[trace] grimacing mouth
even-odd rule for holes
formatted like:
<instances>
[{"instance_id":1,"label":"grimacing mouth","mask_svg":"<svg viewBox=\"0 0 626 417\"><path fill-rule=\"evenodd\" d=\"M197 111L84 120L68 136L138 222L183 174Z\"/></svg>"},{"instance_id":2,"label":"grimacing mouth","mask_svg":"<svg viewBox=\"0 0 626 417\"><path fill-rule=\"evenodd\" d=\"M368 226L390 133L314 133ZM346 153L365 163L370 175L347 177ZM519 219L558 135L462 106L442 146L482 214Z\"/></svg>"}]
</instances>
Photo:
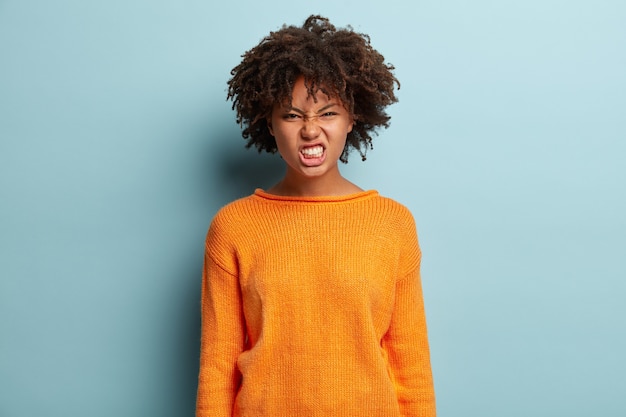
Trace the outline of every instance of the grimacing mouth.
<instances>
[{"instance_id":1,"label":"grimacing mouth","mask_svg":"<svg viewBox=\"0 0 626 417\"><path fill-rule=\"evenodd\" d=\"M325 150L324 146L320 144L315 144L317 145L306 146L302 148L301 147L300 153L306 158L314 158L321 157L323 154Z\"/></svg>"}]
</instances>

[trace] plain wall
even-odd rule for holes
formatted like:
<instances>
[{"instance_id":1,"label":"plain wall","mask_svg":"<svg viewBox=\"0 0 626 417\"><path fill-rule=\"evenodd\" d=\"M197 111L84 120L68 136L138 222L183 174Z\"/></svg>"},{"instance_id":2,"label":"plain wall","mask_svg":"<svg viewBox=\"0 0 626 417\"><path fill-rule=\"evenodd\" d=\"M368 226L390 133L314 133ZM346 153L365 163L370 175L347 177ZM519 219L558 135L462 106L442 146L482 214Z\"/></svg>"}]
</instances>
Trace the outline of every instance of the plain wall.
<instances>
[{"instance_id":1,"label":"plain wall","mask_svg":"<svg viewBox=\"0 0 626 417\"><path fill-rule=\"evenodd\" d=\"M241 54L284 23L300 25L311 12L326 15L338 26L350 25L370 35L373 44L395 67L400 80L399 103L391 107L392 126L380 133L365 163L355 154L342 173L364 188L374 188L410 207L416 218L423 254L422 268L439 415L493 417L626 416L626 154L626 2L614 0L438 1L348 1L332 3L180 0L40 1L0 0L0 417L168 417L193 416L198 365L200 280L205 232L216 210L231 200L271 185L282 173L281 159L246 150L225 92L230 69L238 63Z\"/></svg>"}]
</instances>

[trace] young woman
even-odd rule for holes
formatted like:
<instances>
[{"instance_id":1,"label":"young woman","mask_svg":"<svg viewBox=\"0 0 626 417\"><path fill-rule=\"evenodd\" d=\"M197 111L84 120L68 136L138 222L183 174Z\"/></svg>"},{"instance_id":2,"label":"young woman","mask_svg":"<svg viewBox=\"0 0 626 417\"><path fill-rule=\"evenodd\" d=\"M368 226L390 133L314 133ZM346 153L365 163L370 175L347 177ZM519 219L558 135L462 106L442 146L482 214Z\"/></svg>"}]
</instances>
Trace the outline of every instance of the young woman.
<instances>
[{"instance_id":1,"label":"young woman","mask_svg":"<svg viewBox=\"0 0 626 417\"><path fill-rule=\"evenodd\" d=\"M285 178L267 190L257 189L252 195L229 204L216 213L207 235L202 295L202 332L197 417L333 416L358 417L435 417L435 403L419 269L421 257L413 217L406 207L371 190L365 191L341 176L337 161L347 162L349 151L356 149L364 160L374 129L389 126L385 107L396 101L394 68L370 45L369 37L347 28L337 30L325 17L310 16L302 27L286 26L270 34L244 55L241 63L233 69L228 92L249 147L254 145L260 151L279 152L286 165Z\"/></svg>"}]
</instances>

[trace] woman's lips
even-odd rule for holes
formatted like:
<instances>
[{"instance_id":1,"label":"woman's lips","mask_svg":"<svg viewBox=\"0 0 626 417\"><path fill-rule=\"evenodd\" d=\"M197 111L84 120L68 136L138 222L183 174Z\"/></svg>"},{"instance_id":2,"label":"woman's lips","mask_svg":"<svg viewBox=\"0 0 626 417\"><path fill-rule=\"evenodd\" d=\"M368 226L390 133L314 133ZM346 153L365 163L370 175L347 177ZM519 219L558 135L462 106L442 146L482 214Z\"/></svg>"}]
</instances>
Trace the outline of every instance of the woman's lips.
<instances>
[{"instance_id":1,"label":"woman's lips","mask_svg":"<svg viewBox=\"0 0 626 417\"><path fill-rule=\"evenodd\" d=\"M320 165L324 162L326 154L325 149L322 145L315 145L302 148L299 153L302 164L306 166L316 166Z\"/></svg>"},{"instance_id":2,"label":"woman's lips","mask_svg":"<svg viewBox=\"0 0 626 417\"><path fill-rule=\"evenodd\" d=\"M303 148L300 152L306 160L307 159L315 158L319 158L323 155L324 149L321 145L317 145L315 146L307 147Z\"/></svg>"}]
</instances>

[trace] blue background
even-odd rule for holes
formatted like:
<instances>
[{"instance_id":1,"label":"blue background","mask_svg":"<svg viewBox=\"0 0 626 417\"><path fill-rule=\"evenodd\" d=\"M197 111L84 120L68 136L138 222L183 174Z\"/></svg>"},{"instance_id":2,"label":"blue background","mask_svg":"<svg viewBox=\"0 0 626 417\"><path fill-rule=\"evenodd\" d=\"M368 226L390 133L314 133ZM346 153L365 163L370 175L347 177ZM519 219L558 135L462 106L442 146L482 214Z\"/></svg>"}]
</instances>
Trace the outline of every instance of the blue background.
<instances>
[{"instance_id":1,"label":"blue background","mask_svg":"<svg viewBox=\"0 0 626 417\"><path fill-rule=\"evenodd\" d=\"M348 25L371 35L373 45L396 67L401 86L390 129L381 132L365 164L355 154L342 173L363 188L374 188L408 206L416 216L423 252L423 274L439 415L492 417L626 416L626 125L626 2L615 0L438 1L358 0L310 5L278 1L120 0L0 1L0 417L193 416L199 345L199 294L204 235L214 212L226 202L272 184L283 173L280 159L246 151L224 90L230 69L238 63L241 54L284 23L301 24L310 13L323 13L339 26Z\"/></svg>"}]
</instances>

